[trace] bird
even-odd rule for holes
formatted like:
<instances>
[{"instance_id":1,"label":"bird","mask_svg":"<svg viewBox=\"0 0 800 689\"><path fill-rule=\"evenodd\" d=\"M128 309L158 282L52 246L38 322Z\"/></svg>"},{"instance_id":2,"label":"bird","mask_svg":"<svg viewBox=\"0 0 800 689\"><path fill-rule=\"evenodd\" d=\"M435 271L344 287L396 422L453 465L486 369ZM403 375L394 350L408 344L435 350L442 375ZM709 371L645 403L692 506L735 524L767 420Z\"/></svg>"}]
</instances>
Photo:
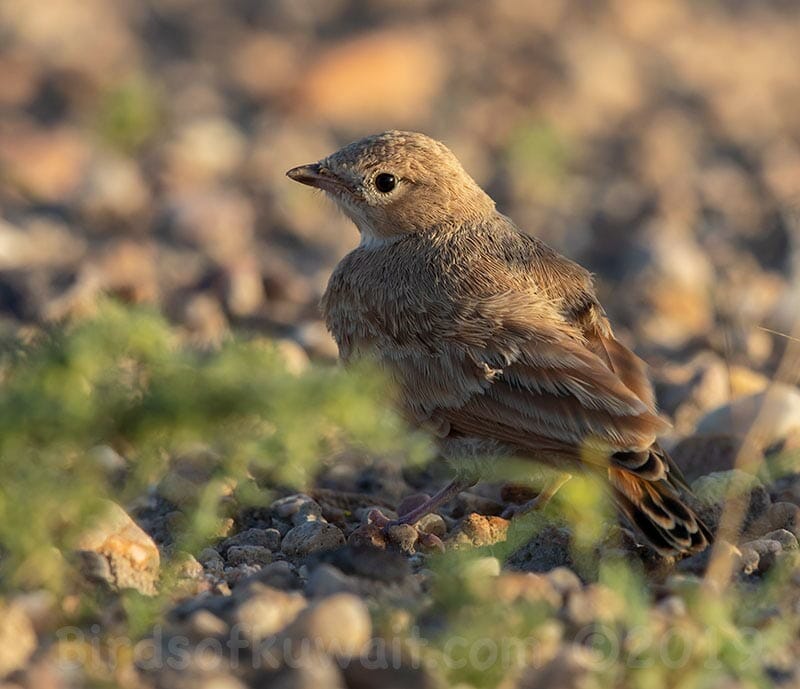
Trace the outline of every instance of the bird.
<instances>
[{"instance_id":1,"label":"bird","mask_svg":"<svg viewBox=\"0 0 800 689\"><path fill-rule=\"evenodd\" d=\"M314 163L297 166L285 173L290 179L323 191L357 227L361 241L334 269L320 303L327 327L336 341L342 362L369 357L385 370L396 387L400 410L411 423L433 433L445 458L473 458L477 463L523 457L555 470L551 483L517 513L541 508L571 476L584 471L602 476L621 515L662 557L699 553L712 541L711 533L683 496L691 492L678 467L656 440L670 425L658 413L653 389L645 362L615 338L609 319L598 299L590 272L532 235L522 232L465 170L455 155L442 143L421 133L391 130L360 139ZM413 524L476 482L459 474L446 487L392 523Z\"/></svg>"}]
</instances>

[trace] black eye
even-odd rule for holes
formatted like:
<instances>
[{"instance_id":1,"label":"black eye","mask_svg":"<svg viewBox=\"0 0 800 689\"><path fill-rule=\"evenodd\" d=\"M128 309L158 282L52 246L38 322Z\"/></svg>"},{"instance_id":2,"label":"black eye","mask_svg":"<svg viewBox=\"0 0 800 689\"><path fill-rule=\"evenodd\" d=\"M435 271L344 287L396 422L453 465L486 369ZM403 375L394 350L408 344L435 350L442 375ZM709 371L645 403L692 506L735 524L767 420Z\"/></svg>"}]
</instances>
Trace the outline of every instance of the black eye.
<instances>
[{"instance_id":1,"label":"black eye","mask_svg":"<svg viewBox=\"0 0 800 689\"><path fill-rule=\"evenodd\" d=\"M374 183L379 192L386 193L392 191L395 187L397 182L395 176L390 173L381 173L376 176Z\"/></svg>"}]
</instances>

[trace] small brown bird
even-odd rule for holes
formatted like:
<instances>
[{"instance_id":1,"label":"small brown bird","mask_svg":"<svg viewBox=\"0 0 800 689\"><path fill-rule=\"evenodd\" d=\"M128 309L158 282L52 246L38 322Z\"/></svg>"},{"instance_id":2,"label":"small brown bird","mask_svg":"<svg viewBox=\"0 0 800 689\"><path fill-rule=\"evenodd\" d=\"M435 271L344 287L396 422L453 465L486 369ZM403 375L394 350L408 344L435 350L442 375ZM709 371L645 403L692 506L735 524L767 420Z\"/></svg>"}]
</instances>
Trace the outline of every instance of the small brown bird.
<instances>
[{"instance_id":1,"label":"small brown bird","mask_svg":"<svg viewBox=\"0 0 800 689\"><path fill-rule=\"evenodd\" d=\"M689 490L676 466L655 440L669 425L656 414L653 390L643 362L615 338L587 271L533 237L523 234L495 205L443 144L419 133L391 131L358 140L318 162L288 170L290 179L324 190L356 224L361 236L361 244L338 264L321 303L327 323L344 361L358 356L373 356L387 369L399 388L403 412L415 423L433 429L446 456L482 458L521 457L539 461L562 473L526 509L542 506L575 471L588 469L607 475L614 501L626 517L662 555L702 551L712 539L706 526L682 500L679 490ZM471 484L459 477L423 505L400 517L399 522L412 524Z\"/></svg>"}]
</instances>

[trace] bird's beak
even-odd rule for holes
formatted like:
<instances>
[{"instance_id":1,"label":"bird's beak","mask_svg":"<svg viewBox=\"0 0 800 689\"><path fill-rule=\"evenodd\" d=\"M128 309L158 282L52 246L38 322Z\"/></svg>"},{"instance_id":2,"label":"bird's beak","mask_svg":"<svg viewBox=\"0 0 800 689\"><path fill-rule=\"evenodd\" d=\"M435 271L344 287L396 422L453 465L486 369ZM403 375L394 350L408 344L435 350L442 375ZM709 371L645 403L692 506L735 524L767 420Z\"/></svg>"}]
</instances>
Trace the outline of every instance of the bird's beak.
<instances>
[{"instance_id":1,"label":"bird's beak","mask_svg":"<svg viewBox=\"0 0 800 689\"><path fill-rule=\"evenodd\" d=\"M286 175L291 179L300 183L327 191L340 191L348 188L341 179L318 163L312 163L295 167L287 171Z\"/></svg>"}]
</instances>

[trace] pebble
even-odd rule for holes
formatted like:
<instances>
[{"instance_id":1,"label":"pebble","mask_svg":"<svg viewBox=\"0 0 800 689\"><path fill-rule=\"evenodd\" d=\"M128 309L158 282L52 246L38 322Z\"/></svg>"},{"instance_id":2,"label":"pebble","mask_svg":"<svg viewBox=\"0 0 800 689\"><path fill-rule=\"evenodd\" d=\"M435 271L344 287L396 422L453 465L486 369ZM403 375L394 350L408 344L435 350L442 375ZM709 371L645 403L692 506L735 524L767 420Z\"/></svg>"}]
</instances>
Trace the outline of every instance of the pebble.
<instances>
[{"instance_id":1,"label":"pebble","mask_svg":"<svg viewBox=\"0 0 800 689\"><path fill-rule=\"evenodd\" d=\"M800 505L800 473L795 472L788 475L781 476L770 486L772 498L776 502L787 502L796 505ZM789 457L789 463L793 460L797 452L793 452ZM792 467L787 470L792 471Z\"/></svg>"},{"instance_id":2,"label":"pebble","mask_svg":"<svg viewBox=\"0 0 800 689\"><path fill-rule=\"evenodd\" d=\"M396 545L401 551L414 554L419 535L417 531L411 524L398 524L389 526L386 531L390 542Z\"/></svg>"},{"instance_id":3,"label":"pebble","mask_svg":"<svg viewBox=\"0 0 800 689\"><path fill-rule=\"evenodd\" d=\"M318 521L307 521L293 528L284 536L281 546L282 552L291 557L304 557L312 553L337 548L345 543L344 535L340 529L333 525Z\"/></svg>"},{"instance_id":4,"label":"pebble","mask_svg":"<svg viewBox=\"0 0 800 689\"><path fill-rule=\"evenodd\" d=\"M274 588L285 590L297 589L300 585L300 578L295 567L290 562L280 560L264 566L254 577L257 581Z\"/></svg>"},{"instance_id":5,"label":"pebble","mask_svg":"<svg viewBox=\"0 0 800 689\"><path fill-rule=\"evenodd\" d=\"M742 436L748 434L754 424L758 424L755 445L764 448L784 439L800 429L800 389L780 383L773 383L767 391L740 398L709 413L698 423L698 431L704 433L732 433Z\"/></svg>"},{"instance_id":6,"label":"pebble","mask_svg":"<svg viewBox=\"0 0 800 689\"><path fill-rule=\"evenodd\" d=\"M358 582L352 577L346 575L334 566L326 563L322 563L316 567L310 575L307 582L305 590L308 597L319 598L324 597L343 592L353 593L357 593L358 588Z\"/></svg>"},{"instance_id":7,"label":"pebble","mask_svg":"<svg viewBox=\"0 0 800 689\"><path fill-rule=\"evenodd\" d=\"M271 675L262 679L258 686L269 687L269 689L345 689L339 668L335 662L327 655L318 651L301 647L298 653L298 658L289 666L283 668ZM275 649L271 649L271 653L275 653Z\"/></svg>"},{"instance_id":8,"label":"pebble","mask_svg":"<svg viewBox=\"0 0 800 689\"><path fill-rule=\"evenodd\" d=\"M304 494L294 494L277 500L270 505L270 509L279 517L283 519L290 518L291 522L296 526L301 523L306 521L319 519L322 515L322 509L320 505L309 496Z\"/></svg>"},{"instance_id":9,"label":"pebble","mask_svg":"<svg viewBox=\"0 0 800 689\"><path fill-rule=\"evenodd\" d=\"M551 689L555 687L562 689L596 689L602 685L593 677L593 671L596 671L597 659L593 654L591 649L578 644L563 644L550 660L543 665L524 671L521 679L517 685L517 689Z\"/></svg>"},{"instance_id":10,"label":"pebble","mask_svg":"<svg viewBox=\"0 0 800 689\"><path fill-rule=\"evenodd\" d=\"M496 595L501 601L512 602L518 599L529 601L535 601L542 600L549 604L553 609L561 608L563 601L562 595L556 588L551 580L547 575L530 572L523 573L517 572L504 572L497 580L495 586Z\"/></svg>"},{"instance_id":11,"label":"pebble","mask_svg":"<svg viewBox=\"0 0 800 689\"><path fill-rule=\"evenodd\" d=\"M329 654L346 658L358 655L371 640L372 632L371 617L364 601L352 593L338 593L322 599L302 611L286 631L287 637L295 641L309 639L320 650Z\"/></svg>"},{"instance_id":12,"label":"pebble","mask_svg":"<svg viewBox=\"0 0 800 689\"><path fill-rule=\"evenodd\" d=\"M705 505L712 508L718 515L721 511L726 500L746 500L744 526L746 528L762 516L769 509L771 502L768 492L756 477L741 470L732 470L709 474L698 479L691 484L692 489L699 500Z\"/></svg>"},{"instance_id":13,"label":"pebble","mask_svg":"<svg viewBox=\"0 0 800 689\"><path fill-rule=\"evenodd\" d=\"M792 533L796 537L800 537L800 506L787 502L777 502L770 505L765 514L756 521L747 531L755 537L758 537L775 530L784 529Z\"/></svg>"},{"instance_id":14,"label":"pebble","mask_svg":"<svg viewBox=\"0 0 800 689\"><path fill-rule=\"evenodd\" d=\"M741 544L742 549L747 549L755 551L759 555L758 570L759 573L764 573L770 570L776 561L783 549L781 543L776 540L761 538Z\"/></svg>"},{"instance_id":15,"label":"pebble","mask_svg":"<svg viewBox=\"0 0 800 689\"><path fill-rule=\"evenodd\" d=\"M184 629L197 640L201 640L204 638L224 635L228 630L228 626L226 622L209 610L204 608L201 608L191 613L184 623Z\"/></svg>"},{"instance_id":16,"label":"pebble","mask_svg":"<svg viewBox=\"0 0 800 689\"><path fill-rule=\"evenodd\" d=\"M242 582L249 579L259 572L261 567L257 565L243 563L235 566L227 567L224 571L224 577L226 582L232 587L236 587Z\"/></svg>"},{"instance_id":17,"label":"pebble","mask_svg":"<svg viewBox=\"0 0 800 689\"><path fill-rule=\"evenodd\" d=\"M369 548L381 550L385 550L388 544L387 534L383 530L383 529L375 524L363 523L348 535L347 544L355 548Z\"/></svg>"},{"instance_id":18,"label":"pebble","mask_svg":"<svg viewBox=\"0 0 800 689\"><path fill-rule=\"evenodd\" d=\"M430 513L422 518L414 525L418 532L434 535L443 539L447 532L447 526L443 518L439 515L435 513Z\"/></svg>"},{"instance_id":19,"label":"pebble","mask_svg":"<svg viewBox=\"0 0 800 689\"><path fill-rule=\"evenodd\" d=\"M577 574L569 568L563 566L559 566L547 572L546 576L557 592L563 596L566 597L583 589L583 584Z\"/></svg>"},{"instance_id":20,"label":"pebble","mask_svg":"<svg viewBox=\"0 0 800 689\"><path fill-rule=\"evenodd\" d=\"M249 585L230 616L229 623L239 625L242 632L246 637L254 641L259 641L280 631L293 621L306 606L307 602L303 595L297 592L285 592L260 583Z\"/></svg>"},{"instance_id":21,"label":"pebble","mask_svg":"<svg viewBox=\"0 0 800 689\"><path fill-rule=\"evenodd\" d=\"M740 549L740 569L743 574L748 575L758 571L760 563L760 557L757 551L751 547L741 546Z\"/></svg>"},{"instance_id":22,"label":"pebble","mask_svg":"<svg viewBox=\"0 0 800 689\"><path fill-rule=\"evenodd\" d=\"M260 546L272 551L276 551L280 549L282 536L277 529L273 528L264 529L260 528L249 528L234 535L228 538L219 546L221 552L225 552L230 546Z\"/></svg>"},{"instance_id":23,"label":"pebble","mask_svg":"<svg viewBox=\"0 0 800 689\"><path fill-rule=\"evenodd\" d=\"M564 527L546 526L536 533L532 539L513 553L506 564L513 569L534 572L550 572L557 568L572 566L571 532Z\"/></svg>"},{"instance_id":24,"label":"pebble","mask_svg":"<svg viewBox=\"0 0 800 689\"><path fill-rule=\"evenodd\" d=\"M217 550L210 548L204 548L197 557L197 559L204 568L207 571L214 574L221 575L224 568L224 560Z\"/></svg>"},{"instance_id":25,"label":"pebble","mask_svg":"<svg viewBox=\"0 0 800 689\"><path fill-rule=\"evenodd\" d=\"M265 547L256 545L237 545L228 548L226 557L228 564L232 566L245 565L257 565L262 566L271 563L272 559L272 551Z\"/></svg>"},{"instance_id":26,"label":"pebble","mask_svg":"<svg viewBox=\"0 0 800 689\"><path fill-rule=\"evenodd\" d=\"M494 544L505 540L510 522L506 519L496 516L486 517L476 513L471 513L460 521L449 540L456 546L470 546L479 547Z\"/></svg>"},{"instance_id":27,"label":"pebble","mask_svg":"<svg viewBox=\"0 0 800 689\"><path fill-rule=\"evenodd\" d=\"M732 470L742 443L741 438L726 433L721 434L709 434L693 435L683 439L669 453L689 481L711 473Z\"/></svg>"},{"instance_id":28,"label":"pebble","mask_svg":"<svg viewBox=\"0 0 800 689\"><path fill-rule=\"evenodd\" d=\"M798 549L798 539L792 532L785 529L778 529L767 533L762 537L767 540L774 540L780 543L783 551Z\"/></svg>"},{"instance_id":29,"label":"pebble","mask_svg":"<svg viewBox=\"0 0 800 689\"><path fill-rule=\"evenodd\" d=\"M158 548L149 535L141 529L121 507L115 503L106 500L103 512L94 516L92 524L79 538L76 544L76 550L83 556L84 572L94 581L100 580L115 589L135 589L146 595L155 595L160 568L160 556Z\"/></svg>"},{"instance_id":30,"label":"pebble","mask_svg":"<svg viewBox=\"0 0 800 689\"><path fill-rule=\"evenodd\" d=\"M566 619L576 627L582 627L596 621L605 622L610 622L624 614L625 606L625 601L614 591L605 586L598 584L590 584L579 591L575 591L568 596L565 612Z\"/></svg>"},{"instance_id":31,"label":"pebble","mask_svg":"<svg viewBox=\"0 0 800 689\"><path fill-rule=\"evenodd\" d=\"M22 607L14 603L0 600L0 678L24 667L36 648L37 638L32 624Z\"/></svg>"},{"instance_id":32,"label":"pebble","mask_svg":"<svg viewBox=\"0 0 800 689\"><path fill-rule=\"evenodd\" d=\"M376 511L380 512L387 518L391 520L397 519L398 515L396 511L389 509L384 506L374 505L365 505L367 506L360 507L354 511L354 517L363 524L370 523L370 515Z\"/></svg>"},{"instance_id":33,"label":"pebble","mask_svg":"<svg viewBox=\"0 0 800 689\"><path fill-rule=\"evenodd\" d=\"M188 553L184 552L175 553L172 564L176 566L176 572L178 576L191 579L203 577L204 567L195 557Z\"/></svg>"}]
</instances>

